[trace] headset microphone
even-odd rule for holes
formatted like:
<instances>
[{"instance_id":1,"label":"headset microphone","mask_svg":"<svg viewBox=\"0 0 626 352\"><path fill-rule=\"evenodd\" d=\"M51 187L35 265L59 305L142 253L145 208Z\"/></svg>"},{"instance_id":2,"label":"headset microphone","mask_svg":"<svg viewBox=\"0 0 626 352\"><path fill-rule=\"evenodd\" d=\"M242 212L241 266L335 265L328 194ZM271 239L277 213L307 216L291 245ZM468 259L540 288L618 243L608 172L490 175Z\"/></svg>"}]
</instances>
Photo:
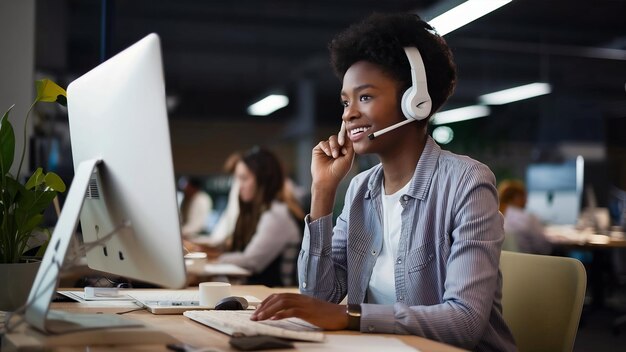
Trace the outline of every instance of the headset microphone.
<instances>
[{"instance_id":1,"label":"headset microphone","mask_svg":"<svg viewBox=\"0 0 626 352\"><path fill-rule=\"evenodd\" d=\"M432 102L428 92L428 87L424 64L421 55L416 47L405 47L404 50L409 62L411 69L411 73L412 85L404 93L401 102L401 108L406 120L395 124L371 134L367 136L371 140L381 135L411 122L426 119L430 114L432 106Z\"/></svg>"},{"instance_id":2,"label":"headset microphone","mask_svg":"<svg viewBox=\"0 0 626 352\"><path fill-rule=\"evenodd\" d=\"M369 134L368 137L371 140L383 134L393 130L404 125L417 120L413 119L407 119L405 120L387 127L383 129L373 133Z\"/></svg>"}]
</instances>

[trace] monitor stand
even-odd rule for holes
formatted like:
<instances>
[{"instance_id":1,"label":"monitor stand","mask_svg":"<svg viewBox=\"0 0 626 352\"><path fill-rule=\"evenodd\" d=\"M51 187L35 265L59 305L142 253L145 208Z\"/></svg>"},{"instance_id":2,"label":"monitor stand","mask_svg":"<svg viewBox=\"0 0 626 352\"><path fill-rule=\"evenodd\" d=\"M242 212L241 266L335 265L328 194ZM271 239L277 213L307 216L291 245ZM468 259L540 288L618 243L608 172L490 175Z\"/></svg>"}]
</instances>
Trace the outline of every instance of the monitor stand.
<instances>
[{"instance_id":1,"label":"monitor stand","mask_svg":"<svg viewBox=\"0 0 626 352\"><path fill-rule=\"evenodd\" d=\"M99 158L82 161L77 168L62 211L43 258L32 287L26 305L24 319L35 333L28 336L38 336L37 340L45 345L50 344L57 346L70 345L79 345L87 341L89 345L102 344L129 343L138 344L155 343L155 341L175 340L171 336L145 326L143 323L114 314L92 314L70 313L50 310L50 303L57 288L60 270L64 262L71 239L77 226L91 176L102 162ZM9 333L6 338L13 336L13 342L21 338L15 334ZM132 331L131 336L121 331ZM158 333L163 336L157 338Z\"/></svg>"}]
</instances>

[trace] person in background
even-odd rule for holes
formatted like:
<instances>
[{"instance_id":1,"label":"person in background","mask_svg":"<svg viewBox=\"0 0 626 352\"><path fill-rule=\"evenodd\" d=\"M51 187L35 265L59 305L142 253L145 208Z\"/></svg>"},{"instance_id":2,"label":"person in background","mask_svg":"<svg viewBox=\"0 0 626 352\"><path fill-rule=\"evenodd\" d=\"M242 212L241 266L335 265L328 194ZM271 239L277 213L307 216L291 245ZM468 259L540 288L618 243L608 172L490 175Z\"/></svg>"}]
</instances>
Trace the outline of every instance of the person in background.
<instances>
[{"instance_id":1,"label":"person in background","mask_svg":"<svg viewBox=\"0 0 626 352\"><path fill-rule=\"evenodd\" d=\"M180 209L182 225L181 231L184 238L189 238L197 235L205 231L206 221L212 210L212 200L208 193L202 189L202 182L199 178L193 177L189 177L186 181L183 187L183 199L181 203Z\"/></svg>"},{"instance_id":2,"label":"person in background","mask_svg":"<svg viewBox=\"0 0 626 352\"><path fill-rule=\"evenodd\" d=\"M229 192L225 209L221 214L217 222L211 231L210 235L200 238L196 242L199 246L190 245L190 247L199 250L204 250L211 248L218 250L223 249L231 240L239 214L239 184L237 179L233 175L231 186ZM236 165L241 161L242 155L238 151L229 155L224 164L224 170L227 174L234 175Z\"/></svg>"},{"instance_id":3,"label":"person in background","mask_svg":"<svg viewBox=\"0 0 626 352\"><path fill-rule=\"evenodd\" d=\"M550 254L552 251L552 246L544 234L544 228L538 218L524 210L527 202L527 193L523 182L518 180L504 180L498 185L499 203L500 201L499 209L504 216L504 225L505 235L513 237L518 251L526 253L543 254Z\"/></svg>"},{"instance_id":4,"label":"person in background","mask_svg":"<svg viewBox=\"0 0 626 352\"><path fill-rule=\"evenodd\" d=\"M351 329L371 333L413 334L475 351L515 351L514 339L502 316L502 277L498 266L504 234L493 173L484 165L472 159L442 150L427 133L428 118L440 108L452 93L456 82L456 69L446 42L429 25L414 14L403 13L394 15L375 14L338 35L330 44L331 61L337 75L343 82L340 98L343 108L341 133L319 143L312 151L312 193L311 212L305 219L306 226L298 266L301 294L274 294L265 299L252 315L251 320L279 319L296 316L327 330ZM430 98L411 105L411 109L420 108L425 101L428 108L424 118L370 139L368 135L406 120L400 105L404 92L412 86L411 69L404 47L416 47L421 54L426 72L420 65L415 68L426 75L428 82L420 81L415 88L428 91ZM332 211L338 185L351 169L355 154L376 154L381 163L355 176L349 186L342 211L333 228ZM348 305L339 305L346 296Z\"/></svg>"},{"instance_id":5,"label":"person in background","mask_svg":"<svg viewBox=\"0 0 626 352\"><path fill-rule=\"evenodd\" d=\"M291 195L286 193L287 188L283 168L277 157L267 149L255 147L240 156L235 165L233 187L237 187L238 201L238 209L232 233L212 240L210 244L214 246L226 241L227 251L217 258L217 262L234 264L254 272L247 280L247 284L260 284L272 287L283 286L283 256L288 249L301 243L301 228L298 224L303 221L304 213Z\"/></svg>"}]
</instances>

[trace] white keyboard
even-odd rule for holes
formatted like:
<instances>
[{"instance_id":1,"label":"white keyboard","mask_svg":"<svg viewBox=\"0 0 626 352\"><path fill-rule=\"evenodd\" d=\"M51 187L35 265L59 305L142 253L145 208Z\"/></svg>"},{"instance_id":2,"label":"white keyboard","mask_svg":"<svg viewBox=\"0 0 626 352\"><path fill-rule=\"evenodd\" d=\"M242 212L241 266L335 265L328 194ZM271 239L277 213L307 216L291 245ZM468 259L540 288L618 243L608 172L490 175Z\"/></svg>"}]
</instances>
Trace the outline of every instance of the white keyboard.
<instances>
[{"instance_id":1,"label":"white keyboard","mask_svg":"<svg viewBox=\"0 0 626 352\"><path fill-rule=\"evenodd\" d=\"M249 311L236 311L204 310L202 311L187 311L182 313L187 317L202 324L223 332L229 335L241 334L247 336L265 335L300 341L320 342L324 340L324 335L319 328L300 319L293 318L278 320L252 321L249 319L253 312Z\"/></svg>"}]
</instances>

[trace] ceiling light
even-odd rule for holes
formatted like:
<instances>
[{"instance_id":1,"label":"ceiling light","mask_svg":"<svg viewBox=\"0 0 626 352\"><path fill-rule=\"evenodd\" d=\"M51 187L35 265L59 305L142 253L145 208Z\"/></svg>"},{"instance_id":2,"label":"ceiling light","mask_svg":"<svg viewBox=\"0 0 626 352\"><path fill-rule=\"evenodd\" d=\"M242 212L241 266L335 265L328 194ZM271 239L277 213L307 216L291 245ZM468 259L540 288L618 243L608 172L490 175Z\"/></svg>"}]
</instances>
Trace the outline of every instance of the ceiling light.
<instances>
[{"instance_id":1,"label":"ceiling light","mask_svg":"<svg viewBox=\"0 0 626 352\"><path fill-rule=\"evenodd\" d=\"M551 85L547 83L532 83L526 85L520 86L491 93L480 96L479 99L481 103L489 105L501 105L516 101L530 98L542 95L549 94L551 91Z\"/></svg>"},{"instance_id":2,"label":"ceiling light","mask_svg":"<svg viewBox=\"0 0 626 352\"><path fill-rule=\"evenodd\" d=\"M432 124L437 125L446 124L456 122L463 121L486 116L489 115L490 111L489 107L481 105L472 105L474 106L469 106L445 111L436 113L433 117L431 121Z\"/></svg>"},{"instance_id":3,"label":"ceiling light","mask_svg":"<svg viewBox=\"0 0 626 352\"><path fill-rule=\"evenodd\" d=\"M438 34L442 36L451 32L487 14L512 1L513 0L468 0L427 22L434 27Z\"/></svg>"},{"instance_id":4,"label":"ceiling light","mask_svg":"<svg viewBox=\"0 0 626 352\"><path fill-rule=\"evenodd\" d=\"M440 144L446 144L450 143L453 139L454 135L453 131L450 127L446 126L438 126L433 130L432 135L433 139L436 141Z\"/></svg>"},{"instance_id":5,"label":"ceiling light","mask_svg":"<svg viewBox=\"0 0 626 352\"><path fill-rule=\"evenodd\" d=\"M284 95L272 94L249 106L247 110L248 114L258 116L266 116L272 113L277 110L282 108L288 105L289 101L288 97Z\"/></svg>"}]
</instances>

